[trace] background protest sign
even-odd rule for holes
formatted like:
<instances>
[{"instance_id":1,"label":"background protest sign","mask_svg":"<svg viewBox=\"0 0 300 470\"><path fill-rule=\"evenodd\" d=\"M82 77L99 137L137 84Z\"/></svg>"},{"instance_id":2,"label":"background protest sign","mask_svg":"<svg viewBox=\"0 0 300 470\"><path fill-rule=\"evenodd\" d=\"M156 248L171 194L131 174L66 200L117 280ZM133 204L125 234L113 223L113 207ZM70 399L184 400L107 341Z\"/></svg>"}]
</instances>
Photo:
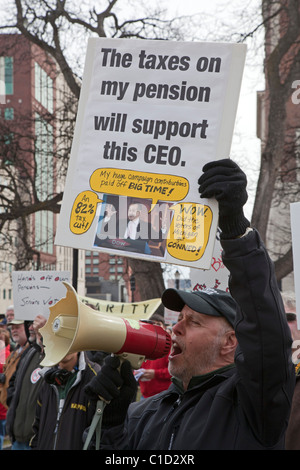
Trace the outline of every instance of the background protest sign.
<instances>
[{"instance_id":1,"label":"background protest sign","mask_svg":"<svg viewBox=\"0 0 300 470\"><path fill-rule=\"evenodd\" d=\"M47 318L49 317L49 308L66 295L66 288L62 283L63 281L70 282L70 272L66 271L61 272L51 271L13 271L12 276L15 319L22 320L33 320L38 315L42 315Z\"/></svg>"},{"instance_id":2,"label":"background protest sign","mask_svg":"<svg viewBox=\"0 0 300 470\"><path fill-rule=\"evenodd\" d=\"M192 290L199 291L197 290L212 289L220 289L224 291L229 291L229 277L230 273L223 263L222 258L222 247L220 243L219 234L219 229L217 232L215 244L212 258L210 270L190 269L190 275Z\"/></svg>"},{"instance_id":3,"label":"background protest sign","mask_svg":"<svg viewBox=\"0 0 300 470\"><path fill-rule=\"evenodd\" d=\"M78 296L79 300L83 303L89 306L100 313L129 319L142 320L148 320L155 312L162 302L160 298L145 300L141 302L129 303L120 302L108 301L101 300L83 296Z\"/></svg>"},{"instance_id":4,"label":"background protest sign","mask_svg":"<svg viewBox=\"0 0 300 470\"><path fill-rule=\"evenodd\" d=\"M129 256L205 269L209 269L216 235L218 214L216 201L199 199L197 182L205 162L229 156L235 118L247 46L242 44L128 40L92 38L89 42L74 137L65 190L55 244L84 249L100 250ZM140 238L126 238L128 218L131 210L139 215Z\"/></svg>"},{"instance_id":5,"label":"background protest sign","mask_svg":"<svg viewBox=\"0 0 300 470\"><path fill-rule=\"evenodd\" d=\"M291 227L292 239L293 259L294 281L295 289L296 303L297 321L298 329L300 329L300 241L300 202L290 204Z\"/></svg>"}]
</instances>

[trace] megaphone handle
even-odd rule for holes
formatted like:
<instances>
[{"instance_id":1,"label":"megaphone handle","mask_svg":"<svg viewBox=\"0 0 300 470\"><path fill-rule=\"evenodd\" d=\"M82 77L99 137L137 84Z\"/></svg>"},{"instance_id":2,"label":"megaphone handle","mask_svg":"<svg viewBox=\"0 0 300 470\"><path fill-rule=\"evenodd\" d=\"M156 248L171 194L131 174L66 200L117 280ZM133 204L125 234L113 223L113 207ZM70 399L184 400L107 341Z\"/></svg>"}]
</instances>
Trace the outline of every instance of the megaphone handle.
<instances>
[{"instance_id":1,"label":"megaphone handle","mask_svg":"<svg viewBox=\"0 0 300 470\"><path fill-rule=\"evenodd\" d=\"M87 450L93 435L95 431L96 433L96 450L99 450L100 444L101 432L101 428L103 416L103 412L106 405L110 403L111 402L104 399L104 398L99 395L98 394L99 399L96 406L96 411L91 424L89 430L83 449L83 450ZM118 369L120 372L121 362ZM114 355L113 353L110 355ZM120 360L121 361L121 357Z\"/></svg>"},{"instance_id":2,"label":"megaphone handle","mask_svg":"<svg viewBox=\"0 0 300 470\"><path fill-rule=\"evenodd\" d=\"M96 410L95 414L92 421L83 449L83 450L87 450L93 435L95 431L96 433L96 439L95 450L99 450L100 446L101 430L102 421L104 408L106 404L102 399L97 401Z\"/></svg>"}]
</instances>

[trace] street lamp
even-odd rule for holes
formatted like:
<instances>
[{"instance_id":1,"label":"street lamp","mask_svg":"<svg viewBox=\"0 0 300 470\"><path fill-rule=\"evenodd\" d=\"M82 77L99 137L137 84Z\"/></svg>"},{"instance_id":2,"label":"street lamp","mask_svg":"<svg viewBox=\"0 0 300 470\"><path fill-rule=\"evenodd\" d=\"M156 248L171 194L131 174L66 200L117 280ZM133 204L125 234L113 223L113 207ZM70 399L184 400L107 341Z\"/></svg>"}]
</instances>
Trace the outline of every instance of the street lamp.
<instances>
[{"instance_id":1,"label":"street lamp","mask_svg":"<svg viewBox=\"0 0 300 470\"><path fill-rule=\"evenodd\" d=\"M177 269L174 275L175 277L175 288L178 289L179 289L180 279L180 273Z\"/></svg>"}]
</instances>

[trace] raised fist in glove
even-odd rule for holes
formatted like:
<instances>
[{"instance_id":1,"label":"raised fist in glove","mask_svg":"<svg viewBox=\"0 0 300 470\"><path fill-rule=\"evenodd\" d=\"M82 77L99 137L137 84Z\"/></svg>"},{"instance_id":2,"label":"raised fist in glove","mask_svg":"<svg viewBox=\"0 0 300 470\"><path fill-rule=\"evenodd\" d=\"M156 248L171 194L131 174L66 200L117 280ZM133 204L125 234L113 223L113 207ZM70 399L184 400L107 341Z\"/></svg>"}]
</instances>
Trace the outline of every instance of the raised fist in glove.
<instances>
[{"instance_id":1,"label":"raised fist in glove","mask_svg":"<svg viewBox=\"0 0 300 470\"><path fill-rule=\"evenodd\" d=\"M247 227L251 224L244 216L243 207L249 197L246 190L247 182L246 175L236 163L229 159L222 159L205 164L203 168L203 173L198 181L200 198L210 198L214 197L219 203L219 226L222 232L221 239L230 239L235 238L244 234Z\"/></svg>"},{"instance_id":2,"label":"raised fist in glove","mask_svg":"<svg viewBox=\"0 0 300 470\"><path fill-rule=\"evenodd\" d=\"M122 423L125 419L128 407L135 397L137 389L137 384L133 374L131 365L129 361L125 361L121 363L120 359L116 356L109 356L105 359L104 364L98 374L90 382L85 388L85 391L87 395L94 399L102 399L107 403L104 409L102 422L104 426L114 426Z\"/></svg>"}]
</instances>

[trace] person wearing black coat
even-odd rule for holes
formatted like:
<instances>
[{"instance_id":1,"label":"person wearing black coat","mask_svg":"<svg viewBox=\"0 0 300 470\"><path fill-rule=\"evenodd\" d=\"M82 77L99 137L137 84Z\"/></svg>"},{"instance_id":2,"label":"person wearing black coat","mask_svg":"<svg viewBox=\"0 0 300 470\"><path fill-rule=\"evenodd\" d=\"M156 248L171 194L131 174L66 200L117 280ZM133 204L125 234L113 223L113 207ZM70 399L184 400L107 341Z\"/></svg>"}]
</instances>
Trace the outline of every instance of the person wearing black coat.
<instances>
[{"instance_id":1,"label":"person wearing black coat","mask_svg":"<svg viewBox=\"0 0 300 470\"><path fill-rule=\"evenodd\" d=\"M207 163L199 180L199 191L202 198L216 198L219 204L219 223L224 264L230 272L229 293L214 289L192 292L168 289L162 294L162 302L168 308L179 312L178 321L173 328L171 352L169 358L169 370L173 377L172 384L168 390L142 401L130 404L121 391L131 386L132 380L129 368L118 371L119 362L117 357L106 358L106 365L87 387L87 394L99 394L110 403L105 406L102 427L101 449L158 450L259 450L284 449L284 442L290 411L295 382L295 372L291 357L292 339L285 315L282 299L276 280L273 264L257 230L251 227L242 209L247 199L246 176L236 163L229 159ZM117 407L125 411L121 414L116 413Z\"/></svg>"},{"instance_id":2,"label":"person wearing black coat","mask_svg":"<svg viewBox=\"0 0 300 470\"><path fill-rule=\"evenodd\" d=\"M100 365L92 362L88 358L85 352L78 353L69 353L57 366L51 367L44 367L40 373L44 380L38 398L36 408L35 419L33 425L33 436L30 442L30 447L35 450L82 450L84 446L84 433L91 423L96 410L96 400L90 400L84 391L85 387L100 369Z\"/></svg>"}]
</instances>

